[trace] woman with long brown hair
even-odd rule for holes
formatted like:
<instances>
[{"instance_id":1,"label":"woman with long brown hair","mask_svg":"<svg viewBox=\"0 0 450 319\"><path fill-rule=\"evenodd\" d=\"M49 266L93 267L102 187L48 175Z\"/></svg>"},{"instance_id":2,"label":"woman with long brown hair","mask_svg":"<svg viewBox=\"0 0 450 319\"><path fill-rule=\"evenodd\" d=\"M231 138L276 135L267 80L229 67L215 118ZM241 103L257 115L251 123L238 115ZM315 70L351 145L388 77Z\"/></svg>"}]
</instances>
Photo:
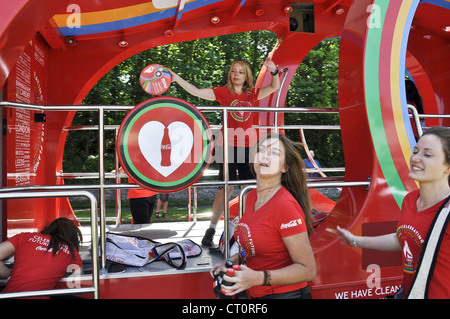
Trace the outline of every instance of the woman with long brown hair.
<instances>
[{"instance_id":1,"label":"woman with long brown hair","mask_svg":"<svg viewBox=\"0 0 450 319\"><path fill-rule=\"evenodd\" d=\"M4 242L0 243L0 278L10 278L6 286L1 292L4 293L53 289L58 281L65 275L67 270L81 269L82 265L82 261L78 252L82 241L82 234L78 227L72 220L65 218L57 218L50 225L40 232L30 233L21 233L16 235ZM4 265L1 261L13 255L14 255L14 267L10 269Z\"/></svg>"},{"instance_id":2,"label":"woman with long brown hair","mask_svg":"<svg viewBox=\"0 0 450 319\"><path fill-rule=\"evenodd\" d=\"M248 193L246 200L245 211L234 232L234 237L243 249L229 258L234 264L242 264L239 271L232 277L224 275L225 280L234 284L230 286L222 286L222 292L227 295L232 296L246 290L248 295L253 298L298 299L305 299L312 298L307 282L313 279L316 273L316 265L309 237L312 230L311 221L311 208L310 197L306 183L306 175L303 162L294 144L283 135L269 133L261 138L252 153L254 162L253 167L257 182L257 187ZM226 260L215 265L210 271L213 276L224 270Z\"/></svg>"}]
</instances>

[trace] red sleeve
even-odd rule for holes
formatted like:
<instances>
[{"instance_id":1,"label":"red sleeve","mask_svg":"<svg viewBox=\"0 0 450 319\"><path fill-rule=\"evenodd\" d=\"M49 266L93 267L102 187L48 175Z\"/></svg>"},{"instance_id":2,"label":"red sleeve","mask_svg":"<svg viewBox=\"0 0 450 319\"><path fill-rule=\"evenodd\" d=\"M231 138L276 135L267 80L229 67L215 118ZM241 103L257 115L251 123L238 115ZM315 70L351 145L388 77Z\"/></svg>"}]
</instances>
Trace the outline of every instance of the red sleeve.
<instances>
[{"instance_id":1,"label":"red sleeve","mask_svg":"<svg viewBox=\"0 0 450 319\"><path fill-rule=\"evenodd\" d=\"M215 101L219 102L221 106L228 106L229 102L228 104L230 94L227 87L223 86L221 87L217 87L213 88L213 91L215 95Z\"/></svg>"},{"instance_id":2,"label":"red sleeve","mask_svg":"<svg viewBox=\"0 0 450 319\"><path fill-rule=\"evenodd\" d=\"M253 96L253 100L256 101L258 100L258 96L260 92L260 88L254 88L252 91ZM253 106L253 103L252 104Z\"/></svg>"},{"instance_id":3,"label":"red sleeve","mask_svg":"<svg viewBox=\"0 0 450 319\"><path fill-rule=\"evenodd\" d=\"M6 240L8 241L13 245L16 250L17 250L18 245L19 246L22 233L18 234Z\"/></svg>"},{"instance_id":4,"label":"red sleeve","mask_svg":"<svg viewBox=\"0 0 450 319\"><path fill-rule=\"evenodd\" d=\"M305 232L307 231L304 214L302 209L298 203L293 199L289 199L285 198L287 199L279 203L279 208L277 214L275 214L275 223L279 230L282 237L285 237Z\"/></svg>"}]
</instances>

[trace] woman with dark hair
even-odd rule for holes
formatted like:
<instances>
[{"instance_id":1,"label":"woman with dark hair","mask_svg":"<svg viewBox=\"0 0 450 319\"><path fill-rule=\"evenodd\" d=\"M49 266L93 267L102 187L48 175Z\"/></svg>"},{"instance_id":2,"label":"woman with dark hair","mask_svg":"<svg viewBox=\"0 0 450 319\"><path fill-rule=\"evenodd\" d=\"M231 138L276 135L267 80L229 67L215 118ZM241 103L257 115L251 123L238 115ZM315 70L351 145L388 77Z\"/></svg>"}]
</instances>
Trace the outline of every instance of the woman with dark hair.
<instances>
[{"instance_id":1,"label":"woman with dark hair","mask_svg":"<svg viewBox=\"0 0 450 319\"><path fill-rule=\"evenodd\" d=\"M234 264L242 264L239 271L232 277L224 275L225 280L234 284L230 286L222 286L222 291L227 295L232 296L246 290L248 295L252 298L297 299L305 299L312 298L307 282L313 279L316 273L316 265L311 245L309 239L309 235L312 231L311 204L310 197L306 182L305 166L294 144L283 135L269 133L260 139L253 151L253 170L256 176L257 187L248 193L246 200L245 211L234 232L234 237L243 249L229 258ZM225 271L226 260L215 265L211 270L212 276L216 275L221 271Z\"/></svg>"},{"instance_id":2,"label":"woman with dark hair","mask_svg":"<svg viewBox=\"0 0 450 319\"><path fill-rule=\"evenodd\" d=\"M450 230L448 226L450 211L450 127L433 127L426 130L415 146L410 159L410 168L409 177L419 182L419 189L412 191L406 195L403 201L400 219L395 233L378 236L356 236L349 231L338 227L337 231L345 244L355 247L388 251L403 251L402 258L404 268L403 285L403 294L399 293L396 297L427 298L450 298ZM424 269L427 273L426 281L419 285L415 284L420 283ZM432 251L431 255L423 253Z\"/></svg>"},{"instance_id":3,"label":"woman with dark hair","mask_svg":"<svg viewBox=\"0 0 450 319\"><path fill-rule=\"evenodd\" d=\"M72 220L65 218L58 218L43 230L39 233L23 233L16 235L4 242L0 243L0 278L10 278L2 293L8 293L25 291L46 290L53 289L58 281L63 277L70 266L70 269L81 269L82 265L82 261L78 251L79 251L82 240L82 233ZM1 261L14 254L14 265L12 269L7 268Z\"/></svg>"}]
</instances>

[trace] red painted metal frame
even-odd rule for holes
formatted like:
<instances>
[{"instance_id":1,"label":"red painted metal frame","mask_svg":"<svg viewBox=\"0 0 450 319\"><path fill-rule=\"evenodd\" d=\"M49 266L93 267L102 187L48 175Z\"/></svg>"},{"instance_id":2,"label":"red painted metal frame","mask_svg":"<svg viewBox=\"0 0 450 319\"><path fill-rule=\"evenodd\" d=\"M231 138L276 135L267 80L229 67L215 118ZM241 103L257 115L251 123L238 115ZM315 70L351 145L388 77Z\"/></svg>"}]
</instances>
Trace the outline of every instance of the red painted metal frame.
<instances>
[{"instance_id":1,"label":"red painted metal frame","mask_svg":"<svg viewBox=\"0 0 450 319\"><path fill-rule=\"evenodd\" d=\"M364 44L367 34L368 8L375 0L315 0L314 5L315 33L293 32L289 31L289 14L284 11L286 6L300 4L304 1L270 0L248 0L196 1L203 4L192 10L182 9L180 0L176 9L176 16L127 28L63 38L55 17L74 12L69 5L79 5L83 13L114 12L105 10L123 9L144 4L145 0L110 0L106 1L70 0L0 0L0 87L4 87L4 98L13 101L15 97L5 94L16 86L11 79L18 59L31 40L43 43L47 57L45 104L52 105L65 104L78 105L99 79L120 62L144 50L161 45L252 30L269 30L275 32L282 42L271 54L280 68L290 68L286 83L290 83L298 66L311 49L319 42L328 38L341 36L339 87L339 106L346 165L345 181L358 181L373 177L369 192L362 188L344 189L334 209L310 239L314 247L318 270L316 278L311 284L314 298L376 298L392 293L394 288L401 283L402 270L399 264L381 267L381 287L370 288L370 274L366 263L379 257L379 266L393 258L385 255L373 256L369 253L338 244L334 230L337 225L348 227L355 233L392 231L399 214L399 209L388 187L375 153L367 119L364 91ZM448 88L450 73L448 69L450 33L441 30L449 20L449 10L430 3L422 3L416 12L406 54L406 67L416 82L425 103L425 113L450 114L450 92ZM126 298L211 298L209 273L197 273L180 276L161 276L132 279L104 280L101 284L101 297ZM62 128L70 125L75 112L47 112L44 153L45 161L39 173L39 184L55 185L63 183L55 175L62 170L63 152L67 133ZM69 216L72 212L68 201L49 199L42 205L3 207L3 234L15 228L38 229L49 220L59 216ZM15 160L12 142L4 135L2 166L3 188L7 185L8 163ZM274 122L273 114L262 114L259 124L270 124ZM270 75L261 72L256 85L263 85L270 81ZM274 106L276 97L272 96L259 102L261 106ZM449 120L429 120L428 125L450 125ZM147 286L170 287L176 285L166 291L151 292ZM287 84L281 92L280 105L284 105L288 88ZM117 45L122 38L129 44L125 47ZM255 14L257 4L263 12L262 16ZM31 129L37 130L39 124L31 122ZM8 118L8 110L4 108L3 119ZM279 116L279 124L283 123L283 117ZM21 221L18 225L11 220Z\"/></svg>"}]
</instances>

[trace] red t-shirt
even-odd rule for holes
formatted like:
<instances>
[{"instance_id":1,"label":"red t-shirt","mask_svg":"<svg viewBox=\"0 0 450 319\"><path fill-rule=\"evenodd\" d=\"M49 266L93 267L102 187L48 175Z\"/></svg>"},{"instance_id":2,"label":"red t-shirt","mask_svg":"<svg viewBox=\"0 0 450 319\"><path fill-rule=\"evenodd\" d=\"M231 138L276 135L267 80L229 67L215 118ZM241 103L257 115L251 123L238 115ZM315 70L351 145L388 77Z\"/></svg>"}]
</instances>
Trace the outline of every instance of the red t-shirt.
<instances>
[{"instance_id":1,"label":"red t-shirt","mask_svg":"<svg viewBox=\"0 0 450 319\"><path fill-rule=\"evenodd\" d=\"M248 267L256 271L281 269L293 264L292 260L282 238L308 231L307 230L303 210L298 203L286 188L282 187L269 201L256 211L254 211L254 207L256 200L256 190L249 191L246 201L245 213L236 228L234 234L236 240L241 246L245 253ZM307 282L289 285L256 286L249 289L250 296L255 297L259 297L270 294L275 294L293 291L306 287Z\"/></svg>"},{"instance_id":2,"label":"red t-shirt","mask_svg":"<svg viewBox=\"0 0 450 319\"><path fill-rule=\"evenodd\" d=\"M420 194L418 189L407 194L404 199L402 206L402 212L397 229L397 235L403 251L402 258L404 269L404 289L405 293L409 292L423 246L425 240L431 224L439 208L443 204L444 200L421 212L417 212L417 200ZM447 226L439 252L433 276L430 285L428 298L432 299L444 298L446 299L450 298L450 230Z\"/></svg>"},{"instance_id":3,"label":"red t-shirt","mask_svg":"<svg viewBox=\"0 0 450 319\"><path fill-rule=\"evenodd\" d=\"M251 127L257 119L254 113L250 112L232 111L234 112L228 112L228 142L230 146L246 147L253 146L257 140L256 130ZM219 102L221 106L244 107L254 106L259 93L259 89L253 88L250 93L236 94L231 94L227 87L219 87L213 88L215 99ZM223 141L218 140L218 145L223 145Z\"/></svg>"},{"instance_id":4,"label":"red t-shirt","mask_svg":"<svg viewBox=\"0 0 450 319\"><path fill-rule=\"evenodd\" d=\"M128 188L128 193L127 197L130 198L142 198L154 196L158 193L147 189L141 188L136 189L134 188L130 188L129 190ZM135 184L133 180L130 177L129 179L129 183L131 184Z\"/></svg>"},{"instance_id":5,"label":"red t-shirt","mask_svg":"<svg viewBox=\"0 0 450 319\"><path fill-rule=\"evenodd\" d=\"M11 277L6 286L1 292L7 293L27 291L46 290L53 289L58 281L65 275L69 265L76 265L81 268L82 266L82 261L79 253L75 250L75 258L72 258L70 251L65 244L54 257L51 250L47 251L47 249L51 236L38 233L21 233L7 240L12 243L15 248L14 263L12 270Z\"/></svg>"}]
</instances>

